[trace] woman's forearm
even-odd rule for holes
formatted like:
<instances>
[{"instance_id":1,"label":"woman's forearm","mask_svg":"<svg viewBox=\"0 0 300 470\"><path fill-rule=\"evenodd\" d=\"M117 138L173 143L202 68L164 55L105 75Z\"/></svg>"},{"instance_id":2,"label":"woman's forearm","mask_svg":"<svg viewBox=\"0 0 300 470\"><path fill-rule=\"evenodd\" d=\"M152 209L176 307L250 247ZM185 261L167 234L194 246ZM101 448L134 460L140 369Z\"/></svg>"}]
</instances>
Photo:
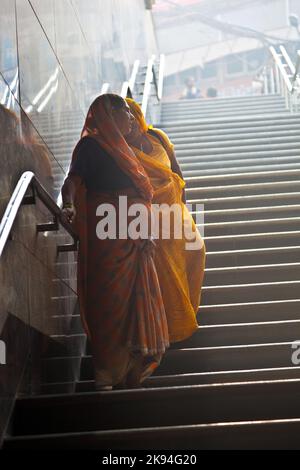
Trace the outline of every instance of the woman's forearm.
<instances>
[{"instance_id":1,"label":"woman's forearm","mask_svg":"<svg viewBox=\"0 0 300 470\"><path fill-rule=\"evenodd\" d=\"M74 204L75 199L76 191L78 187L81 183L81 178L78 176L73 175L67 177L62 187L62 195L63 205L70 204Z\"/></svg>"}]
</instances>

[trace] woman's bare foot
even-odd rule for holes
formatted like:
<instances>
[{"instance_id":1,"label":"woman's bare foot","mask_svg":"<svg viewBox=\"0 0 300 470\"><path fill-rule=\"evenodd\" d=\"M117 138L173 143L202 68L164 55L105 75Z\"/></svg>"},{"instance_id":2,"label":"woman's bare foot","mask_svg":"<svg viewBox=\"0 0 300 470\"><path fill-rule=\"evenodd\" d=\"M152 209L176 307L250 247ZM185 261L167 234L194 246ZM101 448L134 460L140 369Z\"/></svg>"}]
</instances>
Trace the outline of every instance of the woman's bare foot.
<instances>
[{"instance_id":1,"label":"woman's bare foot","mask_svg":"<svg viewBox=\"0 0 300 470\"><path fill-rule=\"evenodd\" d=\"M126 380L126 384L127 388L140 388L142 387L141 382L141 378L143 370L143 366L144 358L142 357L140 358L139 358L137 362L132 368L127 375Z\"/></svg>"},{"instance_id":2,"label":"woman's bare foot","mask_svg":"<svg viewBox=\"0 0 300 470\"><path fill-rule=\"evenodd\" d=\"M112 390L111 379L110 375L106 370L102 369L98 370L96 368L94 372L95 378L95 389L98 391L107 391Z\"/></svg>"}]
</instances>

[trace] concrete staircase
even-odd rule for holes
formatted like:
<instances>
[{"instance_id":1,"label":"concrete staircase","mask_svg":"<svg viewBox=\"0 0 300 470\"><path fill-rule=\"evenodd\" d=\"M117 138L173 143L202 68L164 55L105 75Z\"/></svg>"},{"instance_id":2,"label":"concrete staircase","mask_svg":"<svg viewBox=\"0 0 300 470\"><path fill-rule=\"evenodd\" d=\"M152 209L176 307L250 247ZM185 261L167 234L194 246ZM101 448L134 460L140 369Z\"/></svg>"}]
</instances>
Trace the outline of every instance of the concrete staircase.
<instances>
[{"instance_id":1,"label":"concrete staircase","mask_svg":"<svg viewBox=\"0 0 300 470\"><path fill-rule=\"evenodd\" d=\"M176 147L176 153L186 179L188 202L205 204L205 240L207 251L207 263L201 304L198 315L199 329L189 340L172 345L156 373L146 381L144 389L93 393L93 374L90 348L87 344L83 357L74 354L84 342L79 316L73 315L71 330L61 337L55 336L56 327L64 320L59 314L53 324L53 345L43 363L43 382L38 396L19 396L4 447L10 449L48 448L135 449L300 449L300 366L292 362L292 343L300 338L300 115L291 115L285 108L281 96L266 96L208 100L182 101L163 104L161 127L166 130Z\"/></svg>"}]
</instances>

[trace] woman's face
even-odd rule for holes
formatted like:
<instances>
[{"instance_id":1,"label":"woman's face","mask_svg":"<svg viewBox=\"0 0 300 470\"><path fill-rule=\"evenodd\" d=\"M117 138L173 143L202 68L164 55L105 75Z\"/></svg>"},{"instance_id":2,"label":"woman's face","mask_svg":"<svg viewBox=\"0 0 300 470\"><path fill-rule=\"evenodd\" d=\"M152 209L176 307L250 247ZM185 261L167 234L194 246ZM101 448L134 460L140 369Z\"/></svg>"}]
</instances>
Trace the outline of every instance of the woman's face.
<instances>
[{"instance_id":1,"label":"woman's face","mask_svg":"<svg viewBox=\"0 0 300 470\"><path fill-rule=\"evenodd\" d=\"M122 135L127 136L131 131L134 118L130 111L128 104L124 100L124 104L125 105L120 108L116 108L112 110L113 114L113 118Z\"/></svg>"},{"instance_id":2,"label":"woman's face","mask_svg":"<svg viewBox=\"0 0 300 470\"><path fill-rule=\"evenodd\" d=\"M132 125L130 134L127 135L126 138L128 141L133 142L140 137L141 133L141 131L138 123L136 119L133 117Z\"/></svg>"}]
</instances>

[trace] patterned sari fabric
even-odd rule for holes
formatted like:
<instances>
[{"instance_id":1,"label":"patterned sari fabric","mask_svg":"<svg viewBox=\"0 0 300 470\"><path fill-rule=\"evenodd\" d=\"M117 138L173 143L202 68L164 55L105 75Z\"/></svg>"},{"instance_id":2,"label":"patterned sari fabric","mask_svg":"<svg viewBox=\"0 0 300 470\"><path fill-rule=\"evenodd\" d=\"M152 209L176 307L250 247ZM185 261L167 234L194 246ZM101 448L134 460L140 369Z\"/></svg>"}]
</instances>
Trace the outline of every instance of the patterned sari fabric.
<instances>
[{"instance_id":1,"label":"patterned sari fabric","mask_svg":"<svg viewBox=\"0 0 300 470\"><path fill-rule=\"evenodd\" d=\"M167 321L153 259L153 245L148 239L98 239L97 226L102 219L95 214L100 204L109 204L114 208L117 222L119 218L119 196L127 196L127 206L137 203L142 204L150 218L152 191L152 187L144 170L120 133L111 116L111 105L106 95L102 95L92 104L87 116L81 137L89 136L94 138L116 161L120 167L132 180L134 187L119 191L87 192L83 184L78 189L75 202L76 212L75 227L79 235L80 243L78 266L78 292L82 322L91 342L97 382L106 385L117 385L125 381L128 373L142 360L141 381L151 374L159 364L164 353L169 344ZM77 158L77 146L73 154L73 159ZM122 213L121 218L128 216Z\"/></svg>"},{"instance_id":2,"label":"patterned sari fabric","mask_svg":"<svg viewBox=\"0 0 300 470\"><path fill-rule=\"evenodd\" d=\"M182 191L185 185L184 181L177 174L172 171L169 155L173 153L173 146L164 132L158 129L154 129L146 134L152 145L152 151L149 155L132 146L135 153L149 177L154 190L153 204L172 206L176 203L181 209L174 217L169 239L165 238L166 234L163 224L159 224L158 238L156 242L155 263L167 316L170 342L182 341L192 335L198 328L197 317L201 296L201 288L203 283L206 253L204 242L186 206L182 201ZM145 133L153 127L147 125L139 105L131 99L127 99L132 113L136 119L142 132ZM182 238L177 239L173 231L177 217L177 222L181 222L183 227ZM197 249L186 249L191 240L195 240ZM168 208L159 210L162 215L161 220Z\"/></svg>"}]
</instances>

